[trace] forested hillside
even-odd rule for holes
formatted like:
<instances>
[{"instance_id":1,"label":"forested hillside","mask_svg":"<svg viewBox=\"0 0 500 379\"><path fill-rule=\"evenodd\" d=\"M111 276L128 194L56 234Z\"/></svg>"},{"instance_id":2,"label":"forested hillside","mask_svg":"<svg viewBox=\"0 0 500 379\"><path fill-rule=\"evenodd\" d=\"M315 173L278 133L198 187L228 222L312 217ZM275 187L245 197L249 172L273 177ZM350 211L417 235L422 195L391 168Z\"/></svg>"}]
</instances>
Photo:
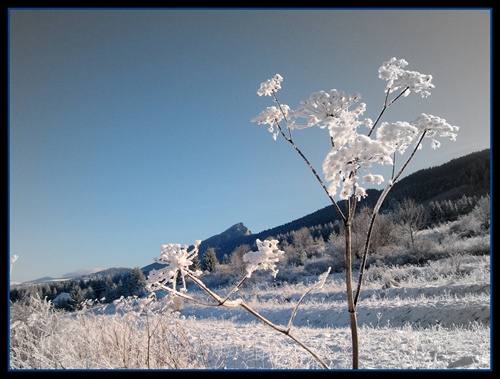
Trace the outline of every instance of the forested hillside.
<instances>
[{"instance_id":1,"label":"forested hillside","mask_svg":"<svg viewBox=\"0 0 500 379\"><path fill-rule=\"evenodd\" d=\"M464 196L482 196L488 194L490 190L490 149L486 149L481 151L470 154L460 158L454 159L443 165L420 170L404 178L397 182L389 194L386 200L386 204L390 203L391 199L396 199L399 201L406 197L411 198L417 202L426 205L432 201L452 200L457 200Z\"/></svg>"},{"instance_id":2,"label":"forested hillside","mask_svg":"<svg viewBox=\"0 0 500 379\"><path fill-rule=\"evenodd\" d=\"M406 198L412 199L419 204L426 206L432 203L439 203L446 204L458 201L463 197L481 197L490 193L490 149L486 149L450 161L442 165L421 170L407 176L396 183L387 197L382 207L381 212L387 211L391 204L399 203ZM334 222L340 218L332 204L315 212L285 224L255 234L237 235L232 239L224 239L224 243L219 245L214 243L210 244L202 243L200 250L200 258L209 247L215 248L217 258L221 261L224 254L229 254L237 247L243 244L252 245L257 238L262 240L268 237L286 234L304 227L309 228ZM368 196L359 204L358 211L364 206L373 207L380 194L381 190L367 189ZM344 211L344 202L338 202L339 207ZM453 215L447 219L454 220ZM466 214L470 209L461 212ZM211 237L211 241L215 241L215 237Z\"/></svg>"},{"instance_id":3,"label":"forested hillside","mask_svg":"<svg viewBox=\"0 0 500 379\"><path fill-rule=\"evenodd\" d=\"M420 224L417 229L435 228L444 223L457 220L466 214L467 219L459 222L453 231L461 238L468 238L489 232L490 184L490 150L488 149L449 162L443 165L419 171L396 183L381 212L381 224L382 230L372 243L374 250L379 242L379 250L383 252L384 244L397 243L389 239L398 239L402 237L390 234L406 233L397 231L399 209L395 205L404 203L406 199L411 199L421 208L417 212L425 211L425 223ZM305 272L315 272L318 262L306 264L308 258L313 260L331 249L329 261L325 261L320 264L332 265L335 247L326 248L324 244L332 244L332 236L338 236L341 231L341 223L333 206L331 205L298 219L277 227L253 234L241 223L237 223L218 235L209 238L202 242L198 258L199 269L203 269L204 258L207 251L215 253L214 265L233 267L239 267L238 256L253 248L256 238L263 240L272 237L279 239L287 253L289 262L292 266L303 265ZM21 297L25 292L38 293L43 298L53 299L61 292L71 293L74 298L105 298L107 302L131 293L140 293L142 284L151 269L158 269L164 266L155 263L140 268L113 268L72 280L60 281L18 286L11 289L11 301ZM358 211L362 213L365 206L372 207L381 191L370 189L367 196L358 206ZM432 257L434 253L432 249L423 249L420 257ZM478 251L483 254L488 251L489 246L482 246ZM382 222L385 215L393 215L395 219ZM333 268L342 269L343 265L340 263ZM339 202L340 208L344 209L344 202ZM151 257L145 257L145 261L151 261ZM222 275L223 271L220 267L218 271ZM411 256L419 256L413 252Z\"/></svg>"}]
</instances>

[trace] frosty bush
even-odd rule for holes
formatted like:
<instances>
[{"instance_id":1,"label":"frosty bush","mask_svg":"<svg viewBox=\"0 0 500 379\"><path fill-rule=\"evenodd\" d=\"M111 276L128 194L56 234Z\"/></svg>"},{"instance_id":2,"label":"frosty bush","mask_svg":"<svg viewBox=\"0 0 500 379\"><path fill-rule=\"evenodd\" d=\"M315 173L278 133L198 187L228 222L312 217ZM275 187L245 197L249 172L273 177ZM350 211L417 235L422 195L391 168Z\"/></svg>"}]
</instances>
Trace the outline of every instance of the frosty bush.
<instances>
[{"instance_id":1,"label":"frosty bush","mask_svg":"<svg viewBox=\"0 0 500 379\"><path fill-rule=\"evenodd\" d=\"M29 296L22 301L18 301L10 306L10 360L11 368L28 368L32 369L47 368L55 368L62 367L54 357L58 345L56 339L53 339L54 344L48 342L52 337L57 335L60 328L60 311L55 311L50 301L39 299L41 298Z\"/></svg>"},{"instance_id":2,"label":"frosty bush","mask_svg":"<svg viewBox=\"0 0 500 379\"><path fill-rule=\"evenodd\" d=\"M457 234L462 238L467 237L471 237L489 234L490 230L490 196L485 196L480 198L478 202L469 214L459 216L457 221L452 225L452 231Z\"/></svg>"},{"instance_id":3,"label":"frosty bush","mask_svg":"<svg viewBox=\"0 0 500 379\"><path fill-rule=\"evenodd\" d=\"M431 148L439 148L439 137L455 140L457 128L439 117L423 113L412 121L381 122L381 118L387 109L400 99L414 92L425 98L430 95L432 76L404 69L409 64L403 59L390 58L378 69L379 77L386 81L384 104L375 121L368 118L361 118L366 110L366 104L359 102L360 94L349 94L337 89L316 92L294 109L278 100L277 93L284 78L278 74L261 84L256 94L272 97L276 105L267 108L251 120L259 124L265 124L275 140L280 136L292 146L305 162L331 201L343 224L345 272L348 311L350 320L352 344L352 367L357 370L359 363L358 329L356 309L375 222L381 206L392 187L422 144L424 138L431 138ZM297 309L304 297L314 289L322 287L330 271L330 267L319 276L318 283L307 290L297 303L286 328L272 323L257 312L240 298L231 301L232 296L244 282L257 270L269 270L275 278L277 273L276 263L286 253L278 248L278 240L273 239L264 241L256 240L258 251L250 251L243 256L247 272L246 276L223 298L208 288L200 279L201 271L191 270L192 260L198 253L198 247L201 241L196 241L192 250L175 244L162 245L161 258L155 261L167 265L163 270L152 270L148 279L150 290L164 289L172 295L204 304L186 293L185 278L192 279L220 307L241 307L269 326L291 338L316 358L323 368L328 368L325 362L290 332ZM356 251L353 245L353 227L357 203L368 195L362 184L382 184L385 179L382 175L372 172L375 164L393 166L392 175L377 201L368 220L366 236L359 249L360 269L356 291L354 291L352 273L353 255ZM331 146L322 165L323 179L293 140L293 131L316 126L327 130ZM289 260L301 262L301 253L307 257L307 252L300 248L296 251L290 250ZM402 166L396 171L395 162L397 153L405 157ZM297 241L311 237L302 231L294 234ZM345 202L345 211L341 210L335 199L335 195ZM182 288L176 288L177 277L182 279Z\"/></svg>"},{"instance_id":4,"label":"frosty bush","mask_svg":"<svg viewBox=\"0 0 500 379\"><path fill-rule=\"evenodd\" d=\"M194 320L182 318L167 305L150 297L141 299L136 297L122 298L97 310L87 309L71 313L55 310L50 301L29 297L24 301L20 301L11 305L10 335L10 369L183 369L218 368L217 363L220 359L204 341L204 331L199 329ZM113 311L108 315L105 307L111 307ZM84 307L91 306L93 302L87 302Z\"/></svg>"},{"instance_id":5,"label":"frosty bush","mask_svg":"<svg viewBox=\"0 0 500 379\"><path fill-rule=\"evenodd\" d=\"M360 103L352 109L360 99L360 94L347 94L341 90L320 91L312 94L309 99L303 100L296 110L278 100L277 93L284 78L278 74L260 85L257 95L272 97L276 106L269 107L251 120L260 124L266 124L274 139L281 136L290 144L306 163L334 206L344 225L345 246L344 253L346 273L347 303L351 326L353 354L353 368L358 368L359 361L358 330L356 315L356 307L359 296L372 233L379 210L388 193L416 152L422 145L424 138L431 138L431 147L435 149L440 146L439 137L455 140L458 127L447 123L443 118L423 113L411 122L401 121L390 123L381 121L384 112L397 101L413 92L420 94L424 98L428 97L433 87L432 76L404 69L409 64L403 59L393 58L383 63L378 72L380 78L387 81L384 104L375 121L369 118L361 119L366 109L366 104ZM392 175L377 201L372 213L363 249L362 259L356 291L353 291L352 270L354 248L352 238L352 227L358 201L368 195L361 183L378 184L384 182L384 176L372 172L374 164L393 165ZM293 139L293 131L315 126L328 130L331 147L325 158L322 166L324 178L320 176ZM396 153L407 155L402 166L396 172L395 165ZM334 198L337 194L345 203L345 213L341 210Z\"/></svg>"}]
</instances>

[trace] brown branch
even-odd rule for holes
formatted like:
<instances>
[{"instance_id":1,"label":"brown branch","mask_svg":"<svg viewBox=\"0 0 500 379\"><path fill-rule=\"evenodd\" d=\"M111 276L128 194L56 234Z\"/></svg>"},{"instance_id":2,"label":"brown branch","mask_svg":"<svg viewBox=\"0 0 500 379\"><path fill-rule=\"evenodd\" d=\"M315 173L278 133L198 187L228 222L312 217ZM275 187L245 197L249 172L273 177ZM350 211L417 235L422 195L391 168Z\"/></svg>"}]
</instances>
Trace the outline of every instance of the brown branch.
<instances>
[{"instance_id":1,"label":"brown branch","mask_svg":"<svg viewBox=\"0 0 500 379\"><path fill-rule=\"evenodd\" d=\"M359 295L361 290L362 281L365 269L369 248L372 233L377 215L378 215L380 208L387 195L408 164L413 158L421 143L426 134L427 130L424 130L412 152L401 168L398 172L396 176L391 180L387 186L383 191L379 197L373 211L365 243L362 261L360 267L358 281L354 303L356 305L359 299Z\"/></svg>"},{"instance_id":2,"label":"brown branch","mask_svg":"<svg viewBox=\"0 0 500 379\"><path fill-rule=\"evenodd\" d=\"M383 107L376 120L372 126L367 136L370 136L376 127L376 126L380 120L386 109L390 106L404 94L409 88L409 86L408 86L391 101L388 103L389 90L387 90L385 99Z\"/></svg>"},{"instance_id":3,"label":"brown branch","mask_svg":"<svg viewBox=\"0 0 500 379\"><path fill-rule=\"evenodd\" d=\"M226 297L224 300L215 293L205 286L205 284L191 273L186 271L186 275L190 278L208 294L218 302L215 306L223 306L231 308L237 306L241 307L253 315L258 319L275 330L289 337L297 343L314 357L321 365L324 369L329 369L328 365L313 351L298 338L292 334L290 332L289 328L287 329L279 325L274 324L252 308L241 299L239 299L229 302ZM193 300L193 298L174 290L169 291L181 297L191 300ZM245 279L244 279L238 284L241 285ZM231 294L235 292L236 291L232 291Z\"/></svg>"}]
</instances>

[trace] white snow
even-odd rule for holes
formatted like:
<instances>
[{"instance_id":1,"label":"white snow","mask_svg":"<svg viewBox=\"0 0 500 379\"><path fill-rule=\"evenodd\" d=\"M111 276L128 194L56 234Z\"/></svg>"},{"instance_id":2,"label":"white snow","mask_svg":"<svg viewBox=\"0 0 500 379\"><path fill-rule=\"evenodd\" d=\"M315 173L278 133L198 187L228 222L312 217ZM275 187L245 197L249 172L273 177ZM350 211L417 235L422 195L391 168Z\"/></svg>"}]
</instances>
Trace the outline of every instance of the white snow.
<instances>
[{"instance_id":1,"label":"white snow","mask_svg":"<svg viewBox=\"0 0 500 379\"><path fill-rule=\"evenodd\" d=\"M173 307L167 301L166 292L157 291L157 301L149 303L146 313L140 311L146 302L129 299L111 304L95 306L79 312L38 315L34 312L25 324L18 320L11 322L11 333L28 336L30 328L49 331L37 344L17 345L16 349L32 349L31 359L11 352L11 368L109 369L123 370L147 369L145 353L154 369L238 370L325 370L313 356L292 339L266 325L241 307L227 308L216 306L204 306L185 299L176 298ZM370 267L366 272L357 311L359 330L359 366L360 370L486 370L491 370L490 257L463 254L443 259L419 266ZM351 337L347 308L344 273L335 273L328 276L323 286L317 286L318 277L311 277L304 283L277 285L275 281L246 283L231 296L231 300L240 299L273 323L286 328L295 306L305 292L316 284L315 289L305 297L299 307L290 332L312 350L333 370L352 370ZM188 295L208 303L211 299L192 283L188 286ZM223 298L233 287L211 288ZM174 360L166 359L167 354L177 354Z\"/></svg>"},{"instance_id":2,"label":"white snow","mask_svg":"<svg viewBox=\"0 0 500 379\"><path fill-rule=\"evenodd\" d=\"M360 369L370 370L413 369L490 369L490 256L463 256L433 261L423 266L385 267L383 276L378 279L371 270L367 270L367 281L362 289L362 296L357 308L360 344ZM194 336L202 336L204 343L210 346L211 355L218 358L210 363L210 369L323 369L314 358L291 339L264 324L242 308L226 308L218 306L202 306L188 300L176 301L179 319ZM334 370L352 369L351 339L343 273L329 275L324 287L309 294L298 309L291 332L309 346ZM241 287L231 299L240 298L273 323L286 327L295 305L310 284L286 284L279 286L267 283ZM188 293L195 298L209 300L201 290L189 287ZM215 291L222 297L230 291L229 287ZM158 306L165 306L165 299L158 292ZM113 306L106 311L114 313Z\"/></svg>"}]
</instances>

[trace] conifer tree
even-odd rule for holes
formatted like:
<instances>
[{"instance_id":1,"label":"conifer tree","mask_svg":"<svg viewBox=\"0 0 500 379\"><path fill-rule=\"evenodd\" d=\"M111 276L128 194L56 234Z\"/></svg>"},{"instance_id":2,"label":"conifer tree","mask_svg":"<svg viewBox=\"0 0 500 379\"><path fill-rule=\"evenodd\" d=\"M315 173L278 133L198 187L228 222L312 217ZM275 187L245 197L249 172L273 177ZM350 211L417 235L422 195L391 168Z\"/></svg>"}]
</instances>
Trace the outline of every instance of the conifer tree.
<instances>
[{"instance_id":1,"label":"conifer tree","mask_svg":"<svg viewBox=\"0 0 500 379\"><path fill-rule=\"evenodd\" d=\"M202 269L201 268L201 264L199 259L198 256L194 256L192 260L192 266L191 264L190 269L194 271Z\"/></svg>"},{"instance_id":2,"label":"conifer tree","mask_svg":"<svg viewBox=\"0 0 500 379\"><path fill-rule=\"evenodd\" d=\"M201 267L203 271L207 271L211 272L215 270L215 268L218 263L217 257L215 251L214 247L209 247L203 256Z\"/></svg>"},{"instance_id":3,"label":"conifer tree","mask_svg":"<svg viewBox=\"0 0 500 379\"><path fill-rule=\"evenodd\" d=\"M82 304L85 300L82 289L77 285L75 285L70 295L70 297L68 301L68 306L69 310L78 310L82 309Z\"/></svg>"},{"instance_id":4,"label":"conifer tree","mask_svg":"<svg viewBox=\"0 0 500 379\"><path fill-rule=\"evenodd\" d=\"M144 294L145 290L146 281L146 277L141 269L137 267L135 267L131 273L130 276L130 281L129 285L130 289L130 295L134 295L141 296Z\"/></svg>"}]
</instances>

